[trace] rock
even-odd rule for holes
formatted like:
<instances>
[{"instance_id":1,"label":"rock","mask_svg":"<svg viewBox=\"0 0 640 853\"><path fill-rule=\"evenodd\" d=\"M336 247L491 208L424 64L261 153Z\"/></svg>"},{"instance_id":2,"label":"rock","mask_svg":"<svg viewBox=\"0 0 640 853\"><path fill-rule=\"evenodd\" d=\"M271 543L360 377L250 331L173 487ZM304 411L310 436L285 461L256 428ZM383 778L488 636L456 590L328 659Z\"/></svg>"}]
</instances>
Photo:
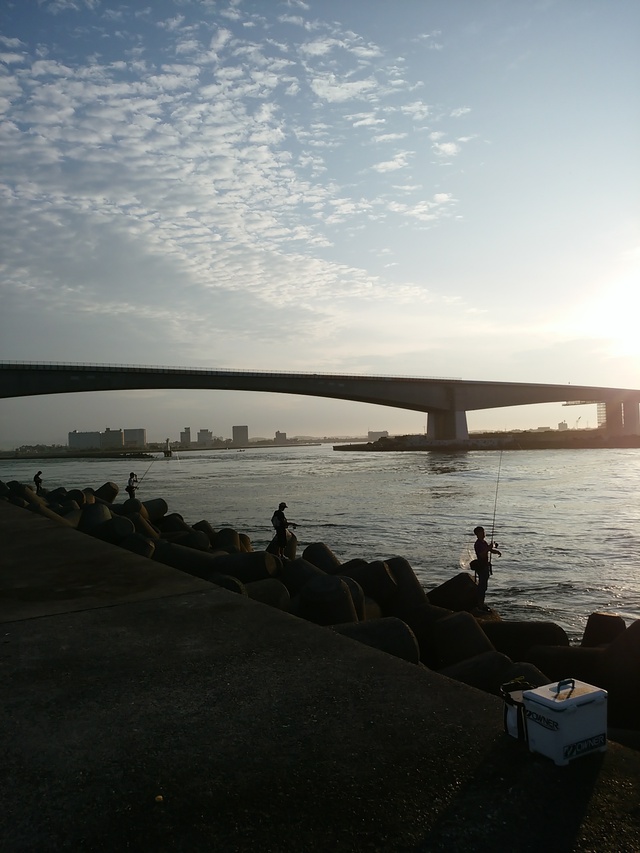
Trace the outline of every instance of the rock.
<instances>
[{"instance_id":1,"label":"rock","mask_svg":"<svg viewBox=\"0 0 640 853\"><path fill-rule=\"evenodd\" d=\"M389 603L388 615L396 616L404 621L407 614L413 609L428 602L426 594L412 567L404 557L393 557L384 560L398 588Z\"/></svg>"},{"instance_id":2,"label":"rock","mask_svg":"<svg viewBox=\"0 0 640 853\"><path fill-rule=\"evenodd\" d=\"M216 534L215 529L211 526L209 522L205 520L201 520L192 525L194 530L198 530L204 532L208 536L209 542L212 548Z\"/></svg>"},{"instance_id":3,"label":"rock","mask_svg":"<svg viewBox=\"0 0 640 853\"><path fill-rule=\"evenodd\" d=\"M320 625L330 625L358 621L357 615L348 585L342 580L336 576L323 573L308 581L302 588L296 601L292 603L292 611L299 617Z\"/></svg>"},{"instance_id":4,"label":"rock","mask_svg":"<svg viewBox=\"0 0 640 853\"><path fill-rule=\"evenodd\" d=\"M132 520L124 516L114 515L106 521L90 530L92 535L102 540L119 546L123 539L135 533L135 526Z\"/></svg>"},{"instance_id":5,"label":"rock","mask_svg":"<svg viewBox=\"0 0 640 853\"><path fill-rule=\"evenodd\" d=\"M136 532L148 538L155 540L160 539L160 533L152 524L149 520L138 513L133 513L127 516L134 524Z\"/></svg>"},{"instance_id":6,"label":"rock","mask_svg":"<svg viewBox=\"0 0 640 853\"><path fill-rule=\"evenodd\" d=\"M574 678L595 686L604 687L602 680L602 662L603 648L585 648L568 646L538 645L528 649L526 660L533 664L548 676L548 683L556 682L568 677Z\"/></svg>"},{"instance_id":7,"label":"rock","mask_svg":"<svg viewBox=\"0 0 640 853\"><path fill-rule=\"evenodd\" d=\"M341 566L339 574L353 578L361 587L365 595L377 601L383 612L390 610L392 602L398 591L398 585L387 564L382 561L374 561L369 563L364 560L351 560Z\"/></svg>"},{"instance_id":8,"label":"rock","mask_svg":"<svg viewBox=\"0 0 640 853\"><path fill-rule=\"evenodd\" d=\"M251 540L248 535L243 533L239 533L240 544L242 551L248 553L253 552L253 548Z\"/></svg>"},{"instance_id":9,"label":"rock","mask_svg":"<svg viewBox=\"0 0 640 853\"><path fill-rule=\"evenodd\" d=\"M112 482L106 482L95 491L95 497L107 502L108 503L113 503L119 492L119 488L117 484Z\"/></svg>"},{"instance_id":10,"label":"rock","mask_svg":"<svg viewBox=\"0 0 640 853\"><path fill-rule=\"evenodd\" d=\"M225 551L230 554L238 554L243 552L238 533L235 529L228 527L224 527L217 531L214 537L212 544L213 550Z\"/></svg>"},{"instance_id":11,"label":"rock","mask_svg":"<svg viewBox=\"0 0 640 853\"><path fill-rule=\"evenodd\" d=\"M434 626L437 621L453 614L453 611L431 605L427 603L410 611L406 617L406 622L412 630L419 644L421 662L430 668L436 670L440 668L443 664L439 651Z\"/></svg>"},{"instance_id":12,"label":"rock","mask_svg":"<svg viewBox=\"0 0 640 853\"><path fill-rule=\"evenodd\" d=\"M290 607L290 595L285 585L280 581L274 577L245 584L246 592L249 598L259 602L276 608L283 611L288 611Z\"/></svg>"},{"instance_id":13,"label":"rock","mask_svg":"<svg viewBox=\"0 0 640 853\"><path fill-rule=\"evenodd\" d=\"M221 552L212 552L213 563L217 572L238 578L244 584L268 579L280 574L281 561L276 556L264 551L253 551L248 553L242 552L235 554L229 554Z\"/></svg>"},{"instance_id":14,"label":"rock","mask_svg":"<svg viewBox=\"0 0 640 853\"><path fill-rule=\"evenodd\" d=\"M111 519L112 515L107 505L98 503L93 503L89 504L84 504L81 509L81 516L78 526L78 530L84 533L93 534L95 530L103 524Z\"/></svg>"},{"instance_id":15,"label":"rock","mask_svg":"<svg viewBox=\"0 0 640 853\"><path fill-rule=\"evenodd\" d=\"M446 582L428 592L427 597L430 604L454 611L473 611L478 603L478 595L477 586L470 574L466 572L461 572Z\"/></svg>"},{"instance_id":16,"label":"rock","mask_svg":"<svg viewBox=\"0 0 640 853\"><path fill-rule=\"evenodd\" d=\"M168 504L164 499L159 498L148 500L143 502L144 511L147 515L150 521L155 524L161 520L168 513Z\"/></svg>"},{"instance_id":17,"label":"rock","mask_svg":"<svg viewBox=\"0 0 640 853\"><path fill-rule=\"evenodd\" d=\"M304 550L302 554L303 559L304 559L321 569L326 573L331 574L340 574L341 561L338 558L327 545L321 542L309 544Z\"/></svg>"},{"instance_id":18,"label":"rock","mask_svg":"<svg viewBox=\"0 0 640 853\"><path fill-rule=\"evenodd\" d=\"M594 647L608 644L614 640L626 630L626 624L623 618L615 614L593 613L588 618L586 626L581 643L582 647Z\"/></svg>"},{"instance_id":19,"label":"rock","mask_svg":"<svg viewBox=\"0 0 640 853\"><path fill-rule=\"evenodd\" d=\"M71 518L62 516L57 513L45 505L41 505L36 503L26 503L26 508L36 514L49 518L57 524L70 527L74 527L75 526Z\"/></svg>"},{"instance_id":20,"label":"rock","mask_svg":"<svg viewBox=\"0 0 640 853\"><path fill-rule=\"evenodd\" d=\"M163 516L155 523L162 535L171 533L188 532L194 530L184 519L180 514L175 512ZM129 504L140 503L135 499L131 499L124 504ZM141 505L143 511L140 513L144 516L145 508Z\"/></svg>"},{"instance_id":21,"label":"rock","mask_svg":"<svg viewBox=\"0 0 640 853\"><path fill-rule=\"evenodd\" d=\"M433 630L442 666L446 667L490 651L496 651L489 639L472 615L465 612L458 612L437 620L433 623Z\"/></svg>"},{"instance_id":22,"label":"rock","mask_svg":"<svg viewBox=\"0 0 640 853\"><path fill-rule=\"evenodd\" d=\"M76 502L81 509L86 503L86 497L85 493L81 490L77 489L72 489L67 492L67 499Z\"/></svg>"},{"instance_id":23,"label":"rock","mask_svg":"<svg viewBox=\"0 0 640 853\"><path fill-rule=\"evenodd\" d=\"M569 639L564 629L552 622L522 621L513 621L505 620L493 622L482 622L482 628L494 647L508 656L513 660L528 660L529 649L533 646L545 645L552 646L569 646Z\"/></svg>"},{"instance_id":24,"label":"rock","mask_svg":"<svg viewBox=\"0 0 640 853\"><path fill-rule=\"evenodd\" d=\"M334 575L345 582L349 588L356 613L359 621L365 620L365 597L361 586L351 577L339 575Z\"/></svg>"},{"instance_id":25,"label":"rock","mask_svg":"<svg viewBox=\"0 0 640 853\"><path fill-rule=\"evenodd\" d=\"M420 664L420 652L417 639L407 624L395 617L385 617L364 622L340 624L331 626L333 630L337 633L415 664Z\"/></svg>"},{"instance_id":26,"label":"rock","mask_svg":"<svg viewBox=\"0 0 640 853\"><path fill-rule=\"evenodd\" d=\"M594 651L601 651L602 683L590 682L602 687L608 691L608 712L611 725L621 729L640 729L640 620L636 620L622 633L606 647Z\"/></svg>"},{"instance_id":27,"label":"rock","mask_svg":"<svg viewBox=\"0 0 640 853\"><path fill-rule=\"evenodd\" d=\"M463 660L439 670L440 674L495 695L500 695L500 686L513 678L509 675L513 671L514 663L505 655L494 650L484 652L476 656Z\"/></svg>"},{"instance_id":28,"label":"rock","mask_svg":"<svg viewBox=\"0 0 640 853\"><path fill-rule=\"evenodd\" d=\"M200 531L193 529L180 532L175 532L171 534L163 534L162 538L168 538L171 542L201 551L208 552L212 550L208 535L204 531Z\"/></svg>"},{"instance_id":29,"label":"rock","mask_svg":"<svg viewBox=\"0 0 640 853\"><path fill-rule=\"evenodd\" d=\"M134 532L122 539L119 544L123 548L146 558L152 559L155 551L155 544L154 540L138 532Z\"/></svg>"},{"instance_id":30,"label":"rock","mask_svg":"<svg viewBox=\"0 0 640 853\"><path fill-rule=\"evenodd\" d=\"M294 560L285 560L282 564L278 574L279 578L286 586L291 596L297 595L300 591L313 577L326 575L323 571L303 558L298 558Z\"/></svg>"}]
</instances>

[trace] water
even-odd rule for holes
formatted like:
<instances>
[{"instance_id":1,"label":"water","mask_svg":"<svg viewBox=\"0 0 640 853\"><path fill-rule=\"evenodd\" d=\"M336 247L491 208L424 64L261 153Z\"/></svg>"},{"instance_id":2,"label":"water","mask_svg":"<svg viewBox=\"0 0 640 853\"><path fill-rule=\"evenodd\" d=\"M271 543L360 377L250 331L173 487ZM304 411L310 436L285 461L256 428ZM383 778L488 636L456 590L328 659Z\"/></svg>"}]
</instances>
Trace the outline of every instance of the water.
<instances>
[{"instance_id":1,"label":"water","mask_svg":"<svg viewBox=\"0 0 640 853\"><path fill-rule=\"evenodd\" d=\"M0 479L29 482L40 467L46 489L95 487L107 481L117 482L125 499L124 487L132 466L142 480L139 497L143 500L161 496L190 523L206 518L214 527L231 526L249 535L256 549L265 547L273 535L269 517L282 499L288 503L287 518L298 523L299 555L309 542L324 541L341 560L359 557L371 560L399 555L408 559L427 590L452 577L467 563L475 525L482 524L490 535L495 511L495 536L503 556L495 559L486 601L507 619L552 620L566 629L573 641L581 635L590 612L618 612L628 623L640 617L640 454L639 449L473 452L442 455L428 452L376 453L335 452L330 445L191 452L165 459L160 453L151 460L18 460L0 460Z\"/></svg>"}]
</instances>

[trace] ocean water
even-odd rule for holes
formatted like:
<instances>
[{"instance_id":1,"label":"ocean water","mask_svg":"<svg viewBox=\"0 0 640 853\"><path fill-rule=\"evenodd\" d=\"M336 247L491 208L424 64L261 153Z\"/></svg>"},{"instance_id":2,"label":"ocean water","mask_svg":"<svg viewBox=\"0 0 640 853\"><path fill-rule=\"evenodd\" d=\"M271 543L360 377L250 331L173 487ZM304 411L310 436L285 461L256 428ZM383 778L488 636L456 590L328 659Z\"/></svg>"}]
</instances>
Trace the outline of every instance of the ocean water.
<instances>
[{"instance_id":1,"label":"ocean water","mask_svg":"<svg viewBox=\"0 0 640 853\"><path fill-rule=\"evenodd\" d=\"M270 518L279 501L288 503L287 518L298 523L299 555L310 542L325 542L342 561L356 557L372 560L401 555L410 562L427 591L467 568L476 524L493 533L503 557L495 557L486 601L506 619L551 620L564 627L573 641L581 636L590 612L619 613L628 623L640 618L640 450L475 451L447 454L428 452L374 453L334 451L330 445L178 453L168 460L159 453L148 460L14 460L0 460L0 480L30 482L37 470L42 469L45 489L97 487L108 480L119 484L122 496L132 466L141 480L139 499L163 498L190 523L206 518L214 527L231 526L249 535L256 549L265 547L272 537Z\"/></svg>"}]
</instances>

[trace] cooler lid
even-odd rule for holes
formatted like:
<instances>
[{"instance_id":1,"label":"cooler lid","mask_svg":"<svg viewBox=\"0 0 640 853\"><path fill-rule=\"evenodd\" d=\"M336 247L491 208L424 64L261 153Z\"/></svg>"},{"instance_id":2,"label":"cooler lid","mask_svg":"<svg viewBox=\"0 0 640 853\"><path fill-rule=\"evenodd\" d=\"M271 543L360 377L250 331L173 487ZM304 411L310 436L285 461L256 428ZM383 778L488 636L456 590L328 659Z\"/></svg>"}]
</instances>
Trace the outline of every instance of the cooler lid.
<instances>
[{"instance_id":1,"label":"cooler lid","mask_svg":"<svg viewBox=\"0 0 640 853\"><path fill-rule=\"evenodd\" d=\"M523 699L538 702L557 711L564 710L574 705L580 705L606 698L608 694L605 690L572 678L568 678L524 692Z\"/></svg>"}]
</instances>

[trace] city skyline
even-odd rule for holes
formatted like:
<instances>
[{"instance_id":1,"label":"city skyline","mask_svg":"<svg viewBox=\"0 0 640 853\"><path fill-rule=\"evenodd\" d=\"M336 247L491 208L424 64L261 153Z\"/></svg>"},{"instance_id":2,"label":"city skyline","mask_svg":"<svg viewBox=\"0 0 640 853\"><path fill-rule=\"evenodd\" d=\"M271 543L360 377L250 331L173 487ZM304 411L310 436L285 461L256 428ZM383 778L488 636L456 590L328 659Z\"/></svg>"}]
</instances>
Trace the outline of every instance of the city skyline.
<instances>
[{"instance_id":1,"label":"city skyline","mask_svg":"<svg viewBox=\"0 0 640 853\"><path fill-rule=\"evenodd\" d=\"M65 446L71 449L113 449L119 446L114 440L120 432L122 439L122 447L131 449L155 447L163 449L168 441L170 446L193 447L224 443L243 444L258 442L270 442L279 443L303 441L326 441L348 439L362 439L372 441L382 436L402 435L407 433L391 433L386 429L370 429L352 433L329 432L325 433L292 434L284 430L276 429L273 436L255 434L249 424L240 425L232 424L229 434L220 433L209 426L183 426L177 436L166 436L162 439L150 437L146 427L105 426L103 430L97 428L84 431L75 429L67 431L67 441L53 442L35 441L31 443L19 442L10 446L0 445L0 451L15 450L21 447L38 446ZM599 426L597 417L591 425L580 416L572 425L566 419L555 424L540 425L523 430L514 427L513 432L546 430L563 431L569 429L594 429ZM95 443L87 444L88 436L96 439ZM417 434L426 434L425 428Z\"/></svg>"},{"instance_id":2,"label":"city skyline","mask_svg":"<svg viewBox=\"0 0 640 853\"><path fill-rule=\"evenodd\" d=\"M0 15L0 210L0 298L0 359L386 375L637 388L640 384L638 196L640 189L638 94L640 6L620 0L568 3L563 0L406 0L399 6L383 0L161 0L145 6L101 0L24 0L4 5ZM0 399L0 447L36 442L61 443L69 429L128 422L133 410L157 442L183 428L183 411L225 433L234 423L253 423L261 436L285 429L290 435L360 435L385 428L391 434L422 433L425 415L385 407L289 395L215 391L140 391ZM470 431L597 423L595 406L566 410L557 403L468 413Z\"/></svg>"}]
</instances>

